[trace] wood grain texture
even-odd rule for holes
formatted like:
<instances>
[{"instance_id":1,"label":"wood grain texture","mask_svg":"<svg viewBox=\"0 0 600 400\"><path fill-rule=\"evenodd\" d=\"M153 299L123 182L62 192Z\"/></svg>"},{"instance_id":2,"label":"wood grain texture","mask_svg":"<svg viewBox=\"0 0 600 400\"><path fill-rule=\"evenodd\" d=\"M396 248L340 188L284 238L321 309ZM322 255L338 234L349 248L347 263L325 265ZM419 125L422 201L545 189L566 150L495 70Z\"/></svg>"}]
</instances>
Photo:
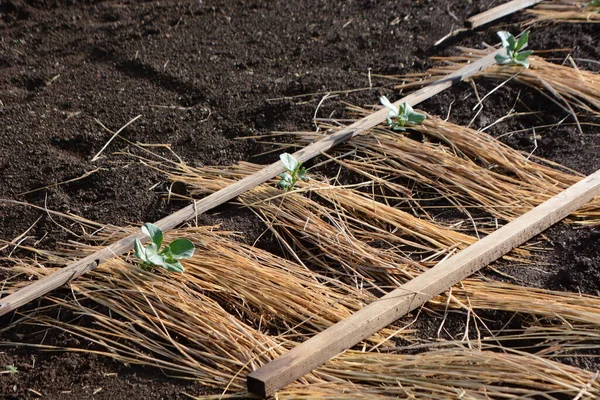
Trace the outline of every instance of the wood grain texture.
<instances>
[{"instance_id":1,"label":"wood grain texture","mask_svg":"<svg viewBox=\"0 0 600 400\"><path fill-rule=\"evenodd\" d=\"M149 238L140 232L125 238L95 253L68 265L56 272L5 297L0 300L0 316L5 314L63 285L73 279L96 267L105 260L122 254L132 249L134 241L137 237L143 242ZM238 181L154 223L165 232L174 228L182 223L224 203L284 172L283 164L279 161L249 176ZM341 143L385 121L388 113L388 109L384 108L342 129L335 133L309 145L293 154L298 160L305 162ZM406 102L412 105L419 103L486 68L495 63L494 56L505 50L501 49L415 92L397 101L396 105Z\"/></svg>"},{"instance_id":2,"label":"wood grain texture","mask_svg":"<svg viewBox=\"0 0 600 400\"><path fill-rule=\"evenodd\" d=\"M543 1L544 0L513 0L471 17L465 21L465 26L470 29L474 29L501 18L514 13L525 8L530 7Z\"/></svg>"},{"instance_id":3,"label":"wood grain texture","mask_svg":"<svg viewBox=\"0 0 600 400\"><path fill-rule=\"evenodd\" d=\"M501 257L573 212L600 194L600 170L591 175L467 248L456 255L444 261L352 315L299 345L287 353L248 375L247 386L250 392L266 397L313 370L333 357L375 333L472 274L478 270Z\"/></svg>"}]
</instances>

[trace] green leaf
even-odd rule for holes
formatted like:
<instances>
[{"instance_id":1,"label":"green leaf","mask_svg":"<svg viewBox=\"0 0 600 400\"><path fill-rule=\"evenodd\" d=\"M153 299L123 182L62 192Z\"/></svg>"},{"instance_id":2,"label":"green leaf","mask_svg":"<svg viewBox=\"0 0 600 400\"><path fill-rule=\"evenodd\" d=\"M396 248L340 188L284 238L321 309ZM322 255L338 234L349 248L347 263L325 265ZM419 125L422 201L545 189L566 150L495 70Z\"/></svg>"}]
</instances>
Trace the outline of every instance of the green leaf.
<instances>
[{"instance_id":1,"label":"green leaf","mask_svg":"<svg viewBox=\"0 0 600 400\"><path fill-rule=\"evenodd\" d=\"M380 99L381 104L385 106L385 107L389 109L388 116L388 118L397 116L399 113L399 109L394 104L389 101L386 96L381 96Z\"/></svg>"},{"instance_id":2,"label":"green leaf","mask_svg":"<svg viewBox=\"0 0 600 400\"><path fill-rule=\"evenodd\" d=\"M287 153L280 154L280 158L282 162L284 167L290 172L295 171L299 164L298 160L295 159L291 154Z\"/></svg>"},{"instance_id":3,"label":"green leaf","mask_svg":"<svg viewBox=\"0 0 600 400\"><path fill-rule=\"evenodd\" d=\"M512 62L512 58L508 56L500 54L495 55L495 59L497 63L502 65L511 63Z\"/></svg>"},{"instance_id":4,"label":"green leaf","mask_svg":"<svg viewBox=\"0 0 600 400\"><path fill-rule=\"evenodd\" d=\"M507 37L508 46L509 44L508 49L509 49L514 51L516 47L516 38L511 34L510 33L508 39Z\"/></svg>"},{"instance_id":5,"label":"green leaf","mask_svg":"<svg viewBox=\"0 0 600 400\"><path fill-rule=\"evenodd\" d=\"M155 225L150 223L147 223L143 225L141 229L144 234L150 237L152 241L159 249L162 244L163 240L163 235L162 231L159 227Z\"/></svg>"},{"instance_id":6,"label":"green leaf","mask_svg":"<svg viewBox=\"0 0 600 400\"><path fill-rule=\"evenodd\" d=\"M163 267L167 270L173 272L177 272L182 273L184 272L184 268L182 264L177 260L171 259L167 260L164 261Z\"/></svg>"},{"instance_id":7,"label":"green leaf","mask_svg":"<svg viewBox=\"0 0 600 400\"><path fill-rule=\"evenodd\" d=\"M513 61L517 64L521 65L525 68L529 68L530 64L529 60L528 59L520 60L516 59Z\"/></svg>"},{"instance_id":8,"label":"green leaf","mask_svg":"<svg viewBox=\"0 0 600 400\"><path fill-rule=\"evenodd\" d=\"M145 254L148 259L153 256L157 254L158 254L158 246L154 243L149 243L145 248Z\"/></svg>"},{"instance_id":9,"label":"green leaf","mask_svg":"<svg viewBox=\"0 0 600 400\"><path fill-rule=\"evenodd\" d=\"M307 177L306 174L307 172L305 168L301 168L298 172L297 177L303 181L308 181L309 179L308 175Z\"/></svg>"},{"instance_id":10,"label":"green leaf","mask_svg":"<svg viewBox=\"0 0 600 400\"><path fill-rule=\"evenodd\" d=\"M400 105L399 112L394 123L395 126L399 126L401 127L405 125L405 124L408 120L408 113L412 111L412 107L407 103L405 102Z\"/></svg>"},{"instance_id":11,"label":"green leaf","mask_svg":"<svg viewBox=\"0 0 600 400\"><path fill-rule=\"evenodd\" d=\"M410 122L412 124L417 125L422 124L426 117L425 115L417 112L413 112L409 115L408 122Z\"/></svg>"},{"instance_id":12,"label":"green leaf","mask_svg":"<svg viewBox=\"0 0 600 400\"><path fill-rule=\"evenodd\" d=\"M155 265L162 266L164 262L164 256L158 252L159 248L158 247L155 243L150 243L145 249L145 254L147 262L152 264Z\"/></svg>"},{"instance_id":13,"label":"green leaf","mask_svg":"<svg viewBox=\"0 0 600 400\"><path fill-rule=\"evenodd\" d=\"M285 172L281 175L281 179L278 184L281 188L286 189L288 189L292 187L294 183L294 180L291 174L287 172Z\"/></svg>"},{"instance_id":14,"label":"green leaf","mask_svg":"<svg viewBox=\"0 0 600 400\"><path fill-rule=\"evenodd\" d=\"M515 59L520 60L525 60L534 53L533 52L532 50L526 50L521 52L516 55Z\"/></svg>"},{"instance_id":15,"label":"green leaf","mask_svg":"<svg viewBox=\"0 0 600 400\"><path fill-rule=\"evenodd\" d=\"M411 105L406 102L405 101L402 105L401 110L402 108L402 112L401 114L406 117L408 117L411 113L415 112L414 111Z\"/></svg>"},{"instance_id":16,"label":"green leaf","mask_svg":"<svg viewBox=\"0 0 600 400\"><path fill-rule=\"evenodd\" d=\"M142 244L140 240L136 238L134 242L134 256L138 258L144 262L148 262L148 261L146 257L145 249Z\"/></svg>"},{"instance_id":17,"label":"green leaf","mask_svg":"<svg viewBox=\"0 0 600 400\"><path fill-rule=\"evenodd\" d=\"M497 34L501 40L502 44L503 47L507 49L513 49L514 47L515 42L514 37L510 32L504 31L498 31Z\"/></svg>"},{"instance_id":18,"label":"green leaf","mask_svg":"<svg viewBox=\"0 0 600 400\"><path fill-rule=\"evenodd\" d=\"M161 254L155 254L150 257L148 257L148 261L153 265L158 266L164 266L165 258L166 257Z\"/></svg>"},{"instance_id":19,"label":"green leaf","mask_svg":"<svg viewBox=\"0 0 600 400\"><path fill-rule=\"evenodd\" d=\"M518 51L522 49L527 46L528 42L529 36L530 31L528 30L524 32L523 32L518 41L515 48L515 51Z\"/></svg>"},{"instance_id":20,"label":"green leaf","mask_svg":"<svg viewBox=\"0 0 600 400\"><path fill-rule=\"evenodd\" d=\"M191 241L187 239L177 239L170 243L169 246L170 250L174 259L186 259L192 257L194 253L195 247Z\"/></svg>"}]
</instances>

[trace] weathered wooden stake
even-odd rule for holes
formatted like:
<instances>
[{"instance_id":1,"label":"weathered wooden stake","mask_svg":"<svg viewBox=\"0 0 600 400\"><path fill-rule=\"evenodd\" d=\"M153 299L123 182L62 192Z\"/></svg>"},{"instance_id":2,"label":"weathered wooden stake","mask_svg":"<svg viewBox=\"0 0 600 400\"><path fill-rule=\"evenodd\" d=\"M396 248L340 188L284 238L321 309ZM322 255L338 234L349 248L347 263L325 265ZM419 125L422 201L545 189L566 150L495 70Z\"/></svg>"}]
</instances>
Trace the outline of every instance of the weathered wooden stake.
<instances>
[{"instance_id":1,"label":"weathered wooden stake","mask_svg":"<svg viewBox=\"0 0 600 400\"><path fill-rule=\"evenodd\" d=\"M434 46L438 46L446 40L459 34L474 29L521 10L542 2L544 0L513 0L496 7L492 8L481 13L473 16L464 21L465 28L456 29L435 42Z\"/></svg>"},{"instance_id":2,"label":"weathered wooden stake","mask_svg":"<svg viewBox=\"0 0 600 400\"><path fill-rule=\"evenodd\" d=\"M132 249L135 238L145 241L149 238L139 232L122 239L101 250L73 263L50 275L1 299L0 300L0 316L5 314L57 288L88 271L95 269L104 260L120 255ZM154 223L164 231L167 231L194 217L226 202L284 172L283 164L279 161L253 174L242 179ZM388 111L384 108L342 129L335 133L309 145L293 154L297 159L304 162L378 124L385 121ZM505 50L501 49L397 101L396 105L406 102L412 105L419 103L463 80L468 78L495 63L494 56Z\"/></svg>"},{"instance_id":3,"label":"weathered wooden stake","mask_svg":"<svg viewBox=\"0 0 600 400\"><path fill-rule=\"evenodd\" d=\"M600 194L600 170L591 175L467 248L456 255L444 261L352 315L299 345L290 351L248 375L247 386L250 392L266 397L315 369L330 359L380 330L495 260L499 258L573 212Z\"/></svg>"},{"instance_id":4,"label":"weathered wooden stake","mask_svg":"<svg viewBox=\"0 0 600 400\"><path fill-rule=\"evenodd\" d=\"M474 29L501 18L526 8L530 7L543 1L544 0L513 0L471 17L465 21L465 26L470 29Z\"/></svg>"}]
</instances>

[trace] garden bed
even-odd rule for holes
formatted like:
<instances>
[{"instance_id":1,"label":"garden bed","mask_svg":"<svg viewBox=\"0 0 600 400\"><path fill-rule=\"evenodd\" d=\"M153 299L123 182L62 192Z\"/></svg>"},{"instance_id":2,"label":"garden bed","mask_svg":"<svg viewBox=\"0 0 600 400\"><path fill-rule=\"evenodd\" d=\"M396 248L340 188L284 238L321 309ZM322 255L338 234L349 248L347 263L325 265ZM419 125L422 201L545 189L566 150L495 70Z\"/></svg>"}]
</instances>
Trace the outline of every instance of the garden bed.
<instances>
[{"instance_id":1,"label":"garden bed","mask_svg":"<svg viewBox=\"0 0 600 400\"><path fill-rule=\"evenodd\" d=\"M186 204L168 200L165 192L188 196L189 188L171 184L163 174L142 164L131 164L131 156L114 152L146 153L118 137L93 161L114 132L138 115L143 115L119 135L131 142L155 145L149 149L173 160L179 157L190 166L229 165L242 161L264 164L276 161L281 138L265 137L273 131L314 131L313 118L349 118L340 100L359 105L376 105L381 94L397 100L394 80L380 77L423 72L433 65L428 57L459 54L453 46L480 47L482 42L497 43L496 30L521 31L517 23L530 18L519 14L482 30L464 33L435 48L432 44L459 25L468 16L501 3L497 1L435 3L430 1L282 2L271 1L93 2L7 0L1 3L0 103L2 150L0 157L0 196L82 216L103 224L125 225L157 220ZM15 365L19 372L0 376L1 394L9 398L84 398L186 398L182 393L199 395L213 390L186 380L167 377L160 369L130 365L89 353L51 352L6 346L1 349L0 366ZM600 168L600 131L592 118L583 118L582 133L563 109L533 89L508 83L487 99L472 128L483 128L509 113L512 107L522 114L493 126L488 132L515 148L548 159L586 175ZM527 286L600 296L598 228L556 225L541 240L549 249L535 260L544 267L525 269L510 265L507 270ZM21 245L54 251L60 242L71 240L78 227L32 207L1 203L0 208L0 239L10 241L25 233ZM530 49L571 49L542 55L560 64L569 53L582 70L600 71L596 24L532 24ZM244 233L238 240L280 254L285 253L251 210L228 204L198 218L199 225L221 224L220 229ZM429 113L465 126L473 119L477 100L472 85L464 82L418 106ZM96 348L76 337L58 330L38 330L29 325L2 333L2 340L62 347ZM423 313L418 326L424 338L434 337L443 317ZM596 358L571 356L564 362L593 372L599 370ZM10 245L2 251L2 257L26 257L32 253ZM498 85L499 81L480 80L474 85L482 96ZM464 331L464 324L458 318L446 326L450 338ZM444 209L434 217L455 221L457 211ZM565 124L524 132L506 133L558 123L566 117ZM342 177L345 183L359 182L360 178L352 174ZM502 324L515 322L510 315L499 315ZM2 317L3 327L19 316ZM48 304L40 300L27 309ZM68 299L68 288L60 292ZM321 173L337 173L326 168Z\"/></svg>"}]
</instances>

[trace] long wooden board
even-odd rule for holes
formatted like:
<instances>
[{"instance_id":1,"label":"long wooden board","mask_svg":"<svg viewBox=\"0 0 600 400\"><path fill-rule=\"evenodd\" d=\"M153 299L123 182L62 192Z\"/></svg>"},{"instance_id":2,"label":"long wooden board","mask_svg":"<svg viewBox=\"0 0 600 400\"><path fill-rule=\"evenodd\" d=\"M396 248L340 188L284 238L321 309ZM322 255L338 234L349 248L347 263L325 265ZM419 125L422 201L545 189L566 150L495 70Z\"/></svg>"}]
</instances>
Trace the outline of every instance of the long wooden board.
<instances>
[{"instance_id":1,"label":"long wooden board","mask_svg":"<svg viewBox=\"0 0 600 400\"><path fill-rule=\"evenodd\" d=\"M467 248L456 255L444 261L352 315L306 341L285 354L248 375L247 386L250 392L266 397L313 370L333 357L375 333L477 271L497 259L570 214L600 194L600 170L591 175Z\"/></svg>"},{"instance_id":2,"label":"long wooden board","mask_svg":"<svg viewBox=\"0 0 600 400\"><path fill-rule=\"evenodd\" d=\"M470 29L474 29L478 27L486 24L526 8L530 7L543 1L544 0L513 0L471 17L465 21L465 26Z\"/></svg>"},{"instance_id":3,"label":"long wooden board","mask_svg":"<svg viewBox=\"0 0 600 400\"><path fill-rule=\"evenodd\" d=\"M58 271L1 299L0 300L0 315L3 315L63 285L73 279L95 268L105 260L122 254L132 249L135 238L145 241L149 239L140 232L120 240L97 252L70 264ZM234 183L229 186L193 203L186 207L154 223L164 231L170 230L182 223L195 217L232 199L264 182L281 174L284 170L283 164L279 161L253 174ZM293 154L297 159L305 162L339 144L385 121L389 110L384 108L342 129L335 133L309 145ZM414 105L419 103L463 80L468 78L495 63L495 55L505 50L501 49L399 100L394 104L399 105L404 102Z\"/></svg>"}]
</instances>

